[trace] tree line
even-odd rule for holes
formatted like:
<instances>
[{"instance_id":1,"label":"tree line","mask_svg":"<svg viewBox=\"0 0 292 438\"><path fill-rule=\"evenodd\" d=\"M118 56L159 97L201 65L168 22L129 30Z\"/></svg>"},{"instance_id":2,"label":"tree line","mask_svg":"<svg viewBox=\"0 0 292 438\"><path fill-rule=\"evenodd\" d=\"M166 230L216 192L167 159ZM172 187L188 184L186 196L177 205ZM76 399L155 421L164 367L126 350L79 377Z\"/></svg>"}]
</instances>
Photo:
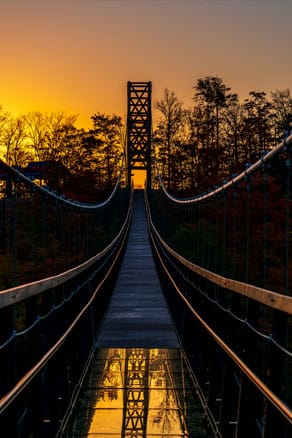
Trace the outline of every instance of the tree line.
<instances>
[{"instance_id":1,"label":"tree line","mask_svg":"<svg viewBox=\"0 0 292 438\"><path fill-rule=\"evenodd\" d=\"M120 116L97 113L91 117L92 128L88 130L78 129L76 125L77 115L68 115L62 112L48 114L39 112L31 112L22 116L14 117L9 113L0 108L0 156L8 165L23 168L29 163L34 161L56 163L63 165L68 171L64 176L62 191L70 197L86 201L95 201L98 192L106 192L111 189L116 180L119 169L121 157L123 153L124 135L124 127ZM54 167L50 168L54 173Z\"/></svg>"},{"instance_id":2,"label":"tree line","mask_svg":"<svg viewBox=\"0 0 292 438\"><path fill-rule=\"evenodd\" d=\"M282 140L285 131L290 132L292 127L292 100L289 89L273 91L269 99L265 92L251 91L248 98L241 101L236 93L224 84L223 79L214 75L198 79L193 87L193 107L186 109L175 93L166 88L161 99L153 103L159 114L153 133L153 157L168 189L175 192L180 191L195 194L221 183L233 173L241 172L246 164L256 161L262 151L272 148ZM85 192L88 199L96 191L109 190L115 182L124 148L125 138L125 125L120 116L97 113L91 117L92 128L88 130L75 128L77 116L61 112L48 114L33 112L15 118L0 107L0 156L10 165L22 167L29 162L50 160L63 164L71 173L63 189L71 195L83 199Z\"/></svg>"},{"instance_id":3,"label":"tree line","mask_svg":"<svg viewBox=\"0 0 292 438\"><path fill-rule=\"evenodd\" d=\"M244 171L244 166L254 162L260 158L261 152L270 149L283 140L285 133L290 133L292 128L292 100L289 89L272 91L270 99L265 92L250 91L248 98L241 102L237 94L231 92L230 88L226 86L221 78L216 76L209 76L204 78L199 78L194 86L193 100L194 104L192 108L184 109L183 104L172 90L164 89L163 99L155 101L155 107L160 111L161 116L154 134L154 140L156 160L166 186L171 191L183 191L195 194L209 189L221 183L225 179L229 179L232 174Z\"/></svg>"}]
</instances>

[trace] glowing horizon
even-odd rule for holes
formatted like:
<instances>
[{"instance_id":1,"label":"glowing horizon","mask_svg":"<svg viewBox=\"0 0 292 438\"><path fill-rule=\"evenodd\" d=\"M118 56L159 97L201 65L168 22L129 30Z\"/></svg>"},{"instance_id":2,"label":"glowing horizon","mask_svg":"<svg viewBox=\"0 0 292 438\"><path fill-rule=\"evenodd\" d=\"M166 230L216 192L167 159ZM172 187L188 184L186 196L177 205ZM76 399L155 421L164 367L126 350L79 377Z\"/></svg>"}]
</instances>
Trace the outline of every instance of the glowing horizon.
<instances>
[{"instance_id":1,"label":"glowing horizon","mask_svg":"<svg viewBox=\"0 0 292 438\"><path fill-rule=\"evenodd\" d=\"M77 125L86 129L91 126L90 117L97 112L120 115L124 120L126 116L126 81L153 81L153 101L161 98L165 87L174 92L187 109L192 105L193 87L199 77L219 76L228 87L242 99L247 98L250 91L264 91L268 94L277 89L291 88L291 73L292 61L289 55L292 32L289 20L292 12L292 2L278 0L245 2L238 0L217 0L193 1L157 0L153 3L145 0L134 2L130 0L93 1L67 0L34 2L26 0L1 1L0 6L0 36L1 58L0 104L5 111L18 115L32 111L51 112L63 111L67 114L78 114Z\"/></svg>"}]
</instances>

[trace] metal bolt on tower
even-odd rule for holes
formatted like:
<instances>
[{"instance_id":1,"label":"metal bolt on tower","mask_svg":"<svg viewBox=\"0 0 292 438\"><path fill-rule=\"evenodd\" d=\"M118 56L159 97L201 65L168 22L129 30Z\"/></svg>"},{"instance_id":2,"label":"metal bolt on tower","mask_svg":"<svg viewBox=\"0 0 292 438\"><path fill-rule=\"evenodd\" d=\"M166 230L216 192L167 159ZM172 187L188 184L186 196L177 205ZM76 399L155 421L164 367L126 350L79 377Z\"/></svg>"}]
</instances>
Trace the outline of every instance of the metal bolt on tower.
<instances>
[{"instance_id":1,"label":"metal bolt on tower","mask_svg":"<svg viewBox=\"0 0 292 438\"><path fill-rule=\"evenodd\" d=\"M146 170L147 174L147 184L151 187L151 139L152 125L151 102L152 82L132 82L128 81L128 98L127 121L127 155L128 177L128 184L131 184L131 174L132 170Z\"/></svg>"}]
</instances>

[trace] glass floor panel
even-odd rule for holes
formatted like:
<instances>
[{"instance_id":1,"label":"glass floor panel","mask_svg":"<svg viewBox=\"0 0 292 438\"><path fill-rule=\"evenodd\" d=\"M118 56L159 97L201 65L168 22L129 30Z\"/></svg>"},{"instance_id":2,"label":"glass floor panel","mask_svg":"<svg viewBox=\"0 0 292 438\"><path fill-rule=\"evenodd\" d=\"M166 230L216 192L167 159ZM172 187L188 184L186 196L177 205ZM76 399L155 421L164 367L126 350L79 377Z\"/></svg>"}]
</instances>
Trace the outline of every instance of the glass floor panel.
<instances>
[{"instance_id":1,"label":"glass floor panel","mask_svg":"<svg viewBox=\"0 0 292 438\"><path fill-rule=\"evenodd\" d=\"M182 351L174 349L112 348L97 350L82 385L77 402L62 436L67 438L82 437L136 438L155 437L165 438L194 437L213 437L212 432L206 426L207 422L200 403L197 397L193 382L186 364Z\"/></svg>"}]
</instances>

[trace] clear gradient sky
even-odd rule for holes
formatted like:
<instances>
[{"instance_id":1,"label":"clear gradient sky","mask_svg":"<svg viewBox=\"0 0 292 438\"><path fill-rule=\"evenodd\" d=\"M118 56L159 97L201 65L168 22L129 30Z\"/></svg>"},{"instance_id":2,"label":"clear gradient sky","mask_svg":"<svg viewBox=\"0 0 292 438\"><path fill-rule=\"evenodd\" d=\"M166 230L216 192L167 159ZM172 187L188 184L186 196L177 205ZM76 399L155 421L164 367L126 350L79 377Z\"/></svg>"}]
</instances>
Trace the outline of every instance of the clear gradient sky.
<instances>
[{"instance_id":1,"label":"clear gradient sky","mask_svg":"<svg viewBox=\"0 0 292 438\"><path fill-rule=\"evenodd\" d=\"M217 76L244 100L252 90L269 92L279 89L292 88L292 0L0 0L0 104L4 110L17 114L32 111L63 111L69 114L78 114L78 125L87 128L91 125L90 116L97 112L126 116L126 81L153 81L153 100L160 99L166 86L188 107L192 104L193 87L198 77Z\"/></svg>"}]
</instances>

